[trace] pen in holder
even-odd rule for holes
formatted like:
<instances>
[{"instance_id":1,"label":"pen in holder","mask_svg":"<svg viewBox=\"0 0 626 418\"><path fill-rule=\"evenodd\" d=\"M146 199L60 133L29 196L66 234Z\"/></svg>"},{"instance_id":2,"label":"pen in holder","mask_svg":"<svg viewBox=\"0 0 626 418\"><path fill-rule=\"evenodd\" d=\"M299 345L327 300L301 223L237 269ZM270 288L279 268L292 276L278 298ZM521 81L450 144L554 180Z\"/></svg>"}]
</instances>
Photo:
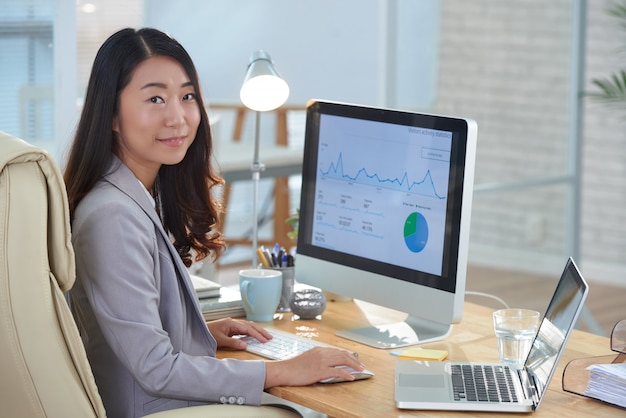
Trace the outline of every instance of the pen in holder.
<instances>
[{"instance_id":1,"label":"pen in holder","mask_svg":"<svg viewBox=\"0 0 626 418\"><path fill-rule=\"evenodd\" d=\"M294 265L289 267L263 267L261 268L282 271L283 283L282 292L279 304L276 312L290 312L291 310L289 303L290 297L294 290L295 273L295 269Z\"/></svg>"}]
</instances>

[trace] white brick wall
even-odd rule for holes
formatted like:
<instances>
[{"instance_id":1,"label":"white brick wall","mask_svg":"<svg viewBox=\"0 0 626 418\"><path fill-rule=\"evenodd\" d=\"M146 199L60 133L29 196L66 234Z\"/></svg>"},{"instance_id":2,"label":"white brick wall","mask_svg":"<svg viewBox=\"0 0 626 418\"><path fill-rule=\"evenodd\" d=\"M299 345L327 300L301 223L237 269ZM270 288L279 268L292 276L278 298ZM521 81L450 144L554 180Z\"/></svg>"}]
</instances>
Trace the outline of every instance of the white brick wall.
<instances>
[{"instance_id":1,"label":"white brick wall","mask_svg":"<svg viewBox=\"0 0 626 418\"><path fill-rule=\"evenodd\" d=\"M567 169L568 161L570 65L572 24L571 19L572 1L568 0L475 0L467 2L449 0L442 2L442 18L437 112L474 118L479 126L476 184L513 181L563 174ZM626 163L626 105L617 110L586 102L584 108L583 191L581 234L581 262L587 275L599 280L626 283ZM519 267L519 260L528 260L528 270L559 272L568 254L567 216L570 205L567 186L554 185L503 192L476 192L474 200L471 246L471 261ZM626 52L626 30L617 28L615 21L604 12L609 0L588 2L586 86L590 88L591 78L607 75L626 62L616 51L621 47Z\"/></svg>"},{"instance_id":2,"label":"white brick wall","mask_svg":"<svg viewBox=\"0 0 626 418\"><path fill-rule=\"evenodd\" d=\"M590 265L606 278L616 282L626 283L626 188L626 105L622 105L620 109L615 109L587 100L585 108L583 197L582 250ZM592 88L590 80L594 78L604 78L621 68L626 67L626 29L619 27L616 19L608 16L605 10L610 1L606 0L601 2L596 2L588 9L586 77L588 89Z\"/></svg>"}]
</instances>

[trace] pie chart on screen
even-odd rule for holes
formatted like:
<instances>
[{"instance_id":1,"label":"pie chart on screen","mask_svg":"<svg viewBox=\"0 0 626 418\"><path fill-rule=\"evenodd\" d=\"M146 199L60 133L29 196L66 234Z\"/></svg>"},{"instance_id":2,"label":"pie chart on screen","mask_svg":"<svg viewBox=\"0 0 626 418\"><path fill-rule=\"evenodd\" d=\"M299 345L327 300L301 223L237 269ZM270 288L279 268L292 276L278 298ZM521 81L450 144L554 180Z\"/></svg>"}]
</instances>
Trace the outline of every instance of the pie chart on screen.
<instances>
[{"instance_id":1,"label":"pie chart on screen","mask_svg":"<svg viewBox=\"0 0 626 418\"><path fill-rule=\"evenodd\" d=\"M404 238L407 248L411 251L415 253L421 252L426 246L428 239L428 225L424 216L417 212L413 212L406 218L404 226Z\"/></svg>"}]
</instances>

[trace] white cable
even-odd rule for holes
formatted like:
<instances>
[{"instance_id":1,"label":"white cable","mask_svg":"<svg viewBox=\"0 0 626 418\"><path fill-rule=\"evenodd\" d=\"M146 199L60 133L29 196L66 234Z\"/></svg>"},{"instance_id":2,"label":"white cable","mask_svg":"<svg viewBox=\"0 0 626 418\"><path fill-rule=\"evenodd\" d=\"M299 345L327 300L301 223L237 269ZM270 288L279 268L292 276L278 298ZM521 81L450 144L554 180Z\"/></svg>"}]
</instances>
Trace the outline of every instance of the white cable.
<instances>
[{"instance_id":1,"label":"white cable","mask_svg":"<svg viewBox=\"0 0 626 418\"><path fill-rule=\"evenodd\" d=\"M493 299L501 303L504 307L508 309L510 307L509 306L504 300L497 296L490 294L481 292L473 291L466 291L465 294L468 295L472 295L485 297Z\"/></svg>"}]
</instances>

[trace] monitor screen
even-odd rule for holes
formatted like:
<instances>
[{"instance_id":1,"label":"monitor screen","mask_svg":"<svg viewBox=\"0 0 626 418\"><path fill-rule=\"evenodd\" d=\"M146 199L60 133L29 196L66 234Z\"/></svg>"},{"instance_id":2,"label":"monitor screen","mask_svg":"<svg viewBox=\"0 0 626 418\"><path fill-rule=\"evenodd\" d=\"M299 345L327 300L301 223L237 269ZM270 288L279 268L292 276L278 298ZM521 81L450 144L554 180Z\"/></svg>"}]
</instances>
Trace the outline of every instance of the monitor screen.
<instances>
[{"instance_id":1,"label":"monitor screen","mask_svg":"<svg viewBox=\"0 0 626 418\"><path fill-rule=\"evenodd\" d=\"M296 276L297 280L332 292L389 307L410 314L405 324L412 328L428 328L430 333L446 335L451 323L460 321L464 294L477 125L471 120L332 102L312 101L307 108ZM378 346L393 347L413 343L393 335L390 342L375 341ZM368 337L377 340L396 331L380 330L367 330ZM421 343L439 337L425 334L417 337Z\"/></svg>"}]
</instances>

